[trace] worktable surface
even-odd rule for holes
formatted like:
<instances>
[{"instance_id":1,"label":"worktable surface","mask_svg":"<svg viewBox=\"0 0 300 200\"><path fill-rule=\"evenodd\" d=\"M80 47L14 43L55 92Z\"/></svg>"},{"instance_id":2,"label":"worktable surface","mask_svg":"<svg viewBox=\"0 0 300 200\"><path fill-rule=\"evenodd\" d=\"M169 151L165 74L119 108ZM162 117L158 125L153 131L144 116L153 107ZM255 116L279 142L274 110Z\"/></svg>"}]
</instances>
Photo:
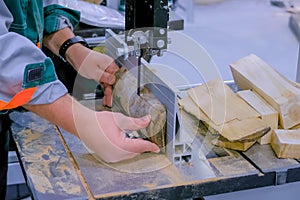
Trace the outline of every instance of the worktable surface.
<instances>
[{"instance_id":1,"label":"worktable surface","mask_svg":"<svg viewBox=\"0 0 300 200\"><path fill-rule=\"evenodd\" d=\"M79 139L63 130L44 120L30 112L13 112L10 116L14 122L12 126L12 130L26 178L34 199L154 199L177 199L194 198L234 191L288 183L300 180L300 165L297 160L289 159L277 159L270 146L257 144L244 153L213 147L208 152L202 144L208 144L209 138L199 135L194 139L193 147L196 153L191 163L173 164L162 154L146 153L134 159L114 164L108 164L103 162L91 153L82 143ZM191 131L198 131L202 128L189 124L187 128ZM192 116L184 115L186 119ZM205 154L198 153L204 150Z\"/></svg>"}]
</instances>

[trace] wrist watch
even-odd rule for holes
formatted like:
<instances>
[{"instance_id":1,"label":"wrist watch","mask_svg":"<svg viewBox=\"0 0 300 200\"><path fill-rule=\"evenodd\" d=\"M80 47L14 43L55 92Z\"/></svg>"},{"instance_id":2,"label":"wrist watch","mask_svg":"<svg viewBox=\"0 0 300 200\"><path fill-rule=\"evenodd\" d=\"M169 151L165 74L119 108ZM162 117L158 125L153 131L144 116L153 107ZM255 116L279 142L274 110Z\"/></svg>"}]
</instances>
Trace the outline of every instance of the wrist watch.
<instances>
[{"instance_id":1,"label":"wrist watch","mask_svg":"<svg viewBox=\"0 0 300 200\"><path fill-rule=\"evenodd\" d=\"M81 37L80 36L76 36L66 40L61 46L59 50L59 57L66 62L66 55L65 55L68 48L74 44L79 43L80 43L85 46L88 47L88 45L86 41Z\"/></svg>"}]
</instances>

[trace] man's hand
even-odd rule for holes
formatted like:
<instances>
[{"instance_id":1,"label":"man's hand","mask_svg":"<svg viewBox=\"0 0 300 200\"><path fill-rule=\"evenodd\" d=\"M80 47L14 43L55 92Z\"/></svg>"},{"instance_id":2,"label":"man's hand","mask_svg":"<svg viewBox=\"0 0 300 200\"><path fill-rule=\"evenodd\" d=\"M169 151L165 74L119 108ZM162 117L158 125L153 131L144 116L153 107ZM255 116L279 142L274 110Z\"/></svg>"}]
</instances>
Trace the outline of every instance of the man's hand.
<instances>
[{"instance_id":1,"label":"man's hand","mask_svg":"<svg viewBox=\"0 0 300 200\"><path fill-rule=\"evenodd\" d=\"M99 112L93 114L92 121L90 116L88 121L76 121L76 126L78 131L79 137L93 152L106 162L116 162L132 158L144 152L158 152L160 151L159 147L155 144L145 140L141 139L131 139L126 137L125 130L138 130L145 127L149 124L150 120L150 116L146 116L142 118L133 118L125 116L121 113L105 112Z\"/></svg>"},{"instance_id":2,"label":"man's hand","mask_svg":"<svg viewBox=\"0 0 300 200\"><path fill-rule=\"evenodd\" d=\"M102 100L103 105L111 107L112 105L112 87L116 80L115 74L119 69L112 58L106 55L89 49L85 47L80 44L76 44L72 46L68 52L67 57L68 61L74 66L79 74L89 79L92 79L100 83L104 91L104 96Z\"/></svg>"},{"instance_id":3,"label":"man's hand","mask_svg":"<svg viewBox=\"0 0 300 200\"><path fill-rule=\"evenodd\" d=\"M143 118L133 118L122 115L124 114L103 111L101 112L96 112L85 107L75 100L69 95L65 95L54 102L50 104L40 105L28 105L23 107L29 110L57 125L80 138L84 143L102 159L107 162L116 162L132 158L144 152L159 152L160 150L157 145L148 141L141 139L133 139L127 138L124 131L129 130L137 130L146 127L150 121L150 115Z\"/></svg>"},{"instance_id":4,"label":"man's hand","mask_svg":"<svg viewBox=\"0 0 300 200\"><path fill-rule=\"evenodd\" d=\"M76 43L69 47L66 52L66 59L74 68L79 74L89 79L93 79L101 84L104 90L103 105L111 107L112 105L112 86L115 82L117 78L113 75L119 70L119 67L115 64L113 59L107 55L96 52L82 45L83 44ZM49 35L44 36L43 40L43 44L55 54L58 55L61 45L68 39L74 37L74 34L71 29L65 28Z\"/></svg>"}]
</instances>

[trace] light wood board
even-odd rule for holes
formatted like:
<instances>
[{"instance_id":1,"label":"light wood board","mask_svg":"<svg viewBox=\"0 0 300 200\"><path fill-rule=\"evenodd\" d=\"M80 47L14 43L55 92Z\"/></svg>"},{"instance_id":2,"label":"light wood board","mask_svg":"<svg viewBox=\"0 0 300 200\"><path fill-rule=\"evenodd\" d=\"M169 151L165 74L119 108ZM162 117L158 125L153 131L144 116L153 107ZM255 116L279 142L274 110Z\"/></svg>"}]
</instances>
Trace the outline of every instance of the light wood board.
<instances>
[{"instance_id":1,"label":"light wood board","mask_svg":"<svg viewBox=\"0 0 300 200\"><path fill-rule=\"evenodd\" d=\"M179 100L179 104L183 107L183 109L205 123L208 127L218 131L223 137L232 142L235 141L246 142L253 141L264 135L270 128L259 118L259 114L252 108L235 94L231 91L229 87L220 80L217 79L192 89L188 91L189 96Z\"/></svg>"},{"instance_id":2,"label":"light wood board","mask_svg":"<svg viewBox=\"0 0 300 200\"><path fill-rule=\"evenodd\" d=\"M277 157L282 158L287 158L300 159L300 130L289 130L278 129L274 130L274 135L271 142L271 145L277 156Z\"/></svg>"},{"instance_id":3,"label":"light wood board","mask_svg":"<svg viewBox=\"0 0 300 200\"><path fill-rule=\"evenodd\" d=\"M267 134L257 140L261 144L269 144L271 140L271 137L273 133L274 129L278 129L278 112L272 107L261 97L256 93L250 90L243 90L236 93L244 100L253 108L260 114L260 117L271 129Z\"/></svg>"},{"instance_id":4,"label":"light wood board","mask_svg":"<svg viewBox=\"0 0 300 200\"><path fill-rule=\"evenodd\" d=\"M279 112L280 116L279 121L281 126L285 129L290 128L300 123L300 89L293 84L276 71L261 59L255 55L251 54L235 62L230 65L231 69L235 82L240 89L251 89L255 91L260 95L275 109Z\"/></svg>"},{"instance_id":5,"label":"light wood board","mask_svg":"<svg viewBox=\"0 0 300 200\"><path fill-rule=\"evenodd\" d=\"M229 141L225 138L221 136L212 141L212 145L213 144L217 146L234 150L241 151L246 151L256 143L256 141L244 142L238 142L240 141L235 142L231 142Z\"/></svg>"}]
</instances>

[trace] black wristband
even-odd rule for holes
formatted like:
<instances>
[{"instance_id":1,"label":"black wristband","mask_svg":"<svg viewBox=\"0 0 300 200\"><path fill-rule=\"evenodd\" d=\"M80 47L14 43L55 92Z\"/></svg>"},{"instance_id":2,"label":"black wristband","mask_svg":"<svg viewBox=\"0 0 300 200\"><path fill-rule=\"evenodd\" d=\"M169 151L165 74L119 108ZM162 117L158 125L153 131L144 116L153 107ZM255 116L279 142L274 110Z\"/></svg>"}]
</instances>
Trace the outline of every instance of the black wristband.
<instances>
[{"instance_id":1,"label":"black wristband","mask_svg":"<svg viewBox=\"0 0 300 200\"><path fill-rule=\"evenodd\" d=\"M59 55L65 62L66 60L66 55L65 55L68 48L74 44L79 43L80 43L85 46L88 47L88 45L86 41L81 37L80 36L76 36L74 37L69 39L64 42L61 46L59 50Z\"/></svg>"}]
</instances>

